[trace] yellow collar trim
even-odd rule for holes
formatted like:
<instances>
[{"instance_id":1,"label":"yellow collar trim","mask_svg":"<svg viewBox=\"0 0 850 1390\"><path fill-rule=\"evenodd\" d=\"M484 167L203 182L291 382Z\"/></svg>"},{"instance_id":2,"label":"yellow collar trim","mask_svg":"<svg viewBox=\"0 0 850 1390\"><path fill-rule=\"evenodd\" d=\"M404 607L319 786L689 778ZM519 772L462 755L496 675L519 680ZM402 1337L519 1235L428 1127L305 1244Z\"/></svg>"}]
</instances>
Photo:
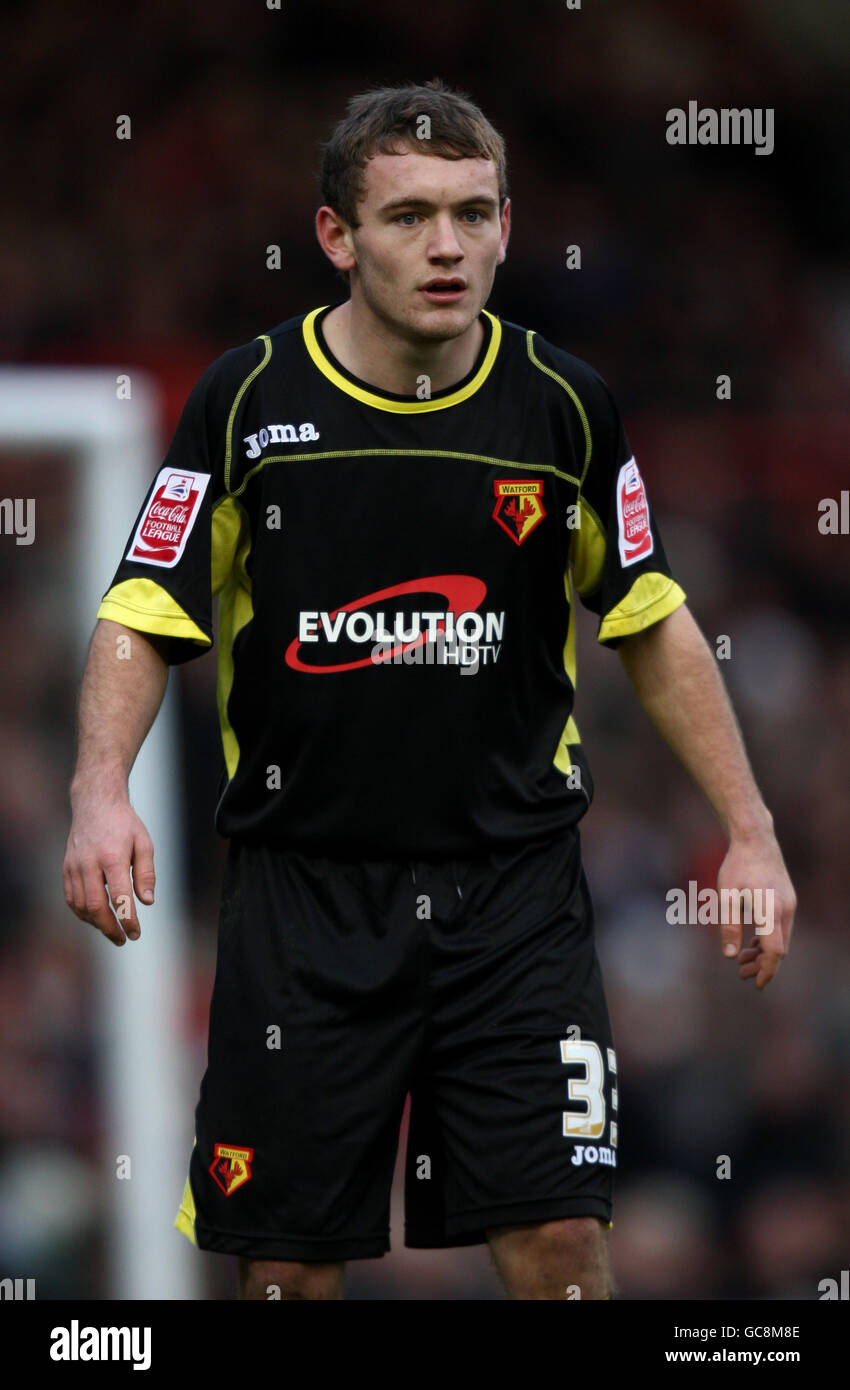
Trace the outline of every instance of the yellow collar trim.
<instances>
[{"instance_id":1,"label":"yellow collar trim","mask_svg":"<svg viewBox=\"0 0 850 1390\"><path fill-rule=\"evenodd\" d=\"M491 323L491 338L485 357L474 377L460 389L441 398L407 402L394 401L355 384L337 370L321 349L314 326L317 317L327 306L321 306L305 316L302 326L305 345L310 356L317 368L340 390L366 404L391 413L415 414L444 409L464 401L477 391L491 371L501 343L502 331L500 320L486 309L482 310Z\"/></svg>"}]
</instances>

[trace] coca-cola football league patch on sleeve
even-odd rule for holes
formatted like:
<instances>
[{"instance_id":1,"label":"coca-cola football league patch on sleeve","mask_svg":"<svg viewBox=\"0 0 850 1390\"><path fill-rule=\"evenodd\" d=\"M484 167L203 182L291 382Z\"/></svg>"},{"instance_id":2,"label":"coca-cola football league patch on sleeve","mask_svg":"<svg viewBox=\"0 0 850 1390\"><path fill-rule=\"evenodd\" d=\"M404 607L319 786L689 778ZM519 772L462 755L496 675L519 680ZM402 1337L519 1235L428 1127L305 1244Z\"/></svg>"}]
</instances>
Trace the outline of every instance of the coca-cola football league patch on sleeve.
<instances>
[{"instance_id":1,"label":"coca-cola football league patch on sleeve","mask_svg":"<svg viewBox=\"0 0 850 1390\"><path fill-rule=\"evenodd\" d=\"M158 474L151 499L138 525L126 557L127 560L167 567L176 565L184 551L190 533L197 517L211 475L164 468Z\"/></svg>"},{"instance_id":2,"label":"coca-cola football league patch on sleeve","mask_svg":"<svg viewBox=\"0 0 850 1390\"><path fill-rule=\"evenodd\" d=\"M620 469L617 484L618 539L621 566L626 567L653 554L654 542L650 526L649 510L645 487L633 455Z\"/></svg>"}]
</instances>

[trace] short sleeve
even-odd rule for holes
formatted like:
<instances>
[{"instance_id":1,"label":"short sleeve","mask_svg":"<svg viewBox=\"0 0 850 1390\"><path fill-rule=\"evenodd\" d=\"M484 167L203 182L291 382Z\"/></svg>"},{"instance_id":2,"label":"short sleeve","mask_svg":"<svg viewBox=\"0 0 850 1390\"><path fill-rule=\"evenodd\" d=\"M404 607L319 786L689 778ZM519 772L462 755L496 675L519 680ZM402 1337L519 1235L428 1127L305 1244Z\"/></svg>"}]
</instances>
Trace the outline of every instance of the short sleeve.
<instances>
[{"instance_id":1,"label":"short sleeve","mask_svg":"<svg viewBox=\"0 0 850 1390\"><path fill-rule=\"evenodd\" d=\"M599 616L598 641L615 648L623 638L644 630L669 615L687 599L685 593L673 577L649 503L646 487L609 388L595 371L583 395L590 441L590 455L579 494L578 523L572 536L571 555L574 587L585 607Z\"/></svg>"},{"instance_id":2,"label":"short sleeve","mask_svg":"<svg viewBox=\"0 0 850 1390\"><path fill-rule=\"evenodd\" d=\"M227 384L219 360L205 371L188 397L166 456L152 481L129 536L120 562L96 615L167 640L163 649L169 664L181 663L209 650L213 646L212 597L223 585L232 564L239 521L224 486L223 469Z\"/></svg>"}]
</instances>

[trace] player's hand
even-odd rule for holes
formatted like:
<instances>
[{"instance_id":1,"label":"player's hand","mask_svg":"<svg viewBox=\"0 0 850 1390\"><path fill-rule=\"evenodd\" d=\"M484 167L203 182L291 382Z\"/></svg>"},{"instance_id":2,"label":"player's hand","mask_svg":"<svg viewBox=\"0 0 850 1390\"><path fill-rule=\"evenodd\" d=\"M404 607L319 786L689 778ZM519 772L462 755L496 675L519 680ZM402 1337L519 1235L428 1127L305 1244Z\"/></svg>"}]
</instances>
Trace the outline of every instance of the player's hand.
<instances>
[{"instance_id":1,"label":"player's hand","mask_svg":"<svg viewBox=\"0 0 850 1390\"><path fill-rule=\"evenodd\" d=\"M147 905L153 904L155 883L152 841L145 827L127 800L109 801L100 793L91 793L76 803L63 864L65 901L78 918L93 925L118 947L128 938L135 940L141 934L136 912L135 897Z\"/></svg>"},{"instance_id":2,"label":"player's hand","mask_svg":"<svg viewBox=\"0 0 850 1390\"><path fill-rule=\"evenodd\" d=\"M724 890L760 889L761 893L753 892L753 909L751 922L747 922L743 903L740 912L721 914L740 917L738 922L721 922L721 941L724 955L738 960L740 980L755 978L757 988L761 990L772 980L789 948L797 901L778 843L771 832L754 842L736 842L733 838L718 875L718 889L722 906ZM742 949L742 935L755 930L748 947Z\"/></svg>"}]
</instances>

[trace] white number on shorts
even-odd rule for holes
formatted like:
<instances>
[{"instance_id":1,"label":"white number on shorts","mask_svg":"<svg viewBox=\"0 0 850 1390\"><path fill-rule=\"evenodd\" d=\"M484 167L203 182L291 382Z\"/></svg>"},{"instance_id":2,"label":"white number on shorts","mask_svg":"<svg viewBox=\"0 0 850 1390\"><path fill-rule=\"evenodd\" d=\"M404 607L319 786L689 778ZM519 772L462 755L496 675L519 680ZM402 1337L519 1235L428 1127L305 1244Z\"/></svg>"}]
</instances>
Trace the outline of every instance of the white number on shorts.
<instances>
[{"instance_id":1,"label":"white number on shorts","mask_svg":"<svg viewBox=\"0 0 850 1390\"><path fill-rule=\"evenodd\" d=\"M585 1069L584 1077L567 1079L568 1100L584 1102L587 1110L583 1113L563 1112L563 1133L565 1137L581 1136L600 1139L605 1128L606 1105L604 1091L604 1067L600 1048L594 1041L575 1041L562 1039L560 1043L562 1062L566 1064L582 1063Z\"/></svg>"}]
</instances>

